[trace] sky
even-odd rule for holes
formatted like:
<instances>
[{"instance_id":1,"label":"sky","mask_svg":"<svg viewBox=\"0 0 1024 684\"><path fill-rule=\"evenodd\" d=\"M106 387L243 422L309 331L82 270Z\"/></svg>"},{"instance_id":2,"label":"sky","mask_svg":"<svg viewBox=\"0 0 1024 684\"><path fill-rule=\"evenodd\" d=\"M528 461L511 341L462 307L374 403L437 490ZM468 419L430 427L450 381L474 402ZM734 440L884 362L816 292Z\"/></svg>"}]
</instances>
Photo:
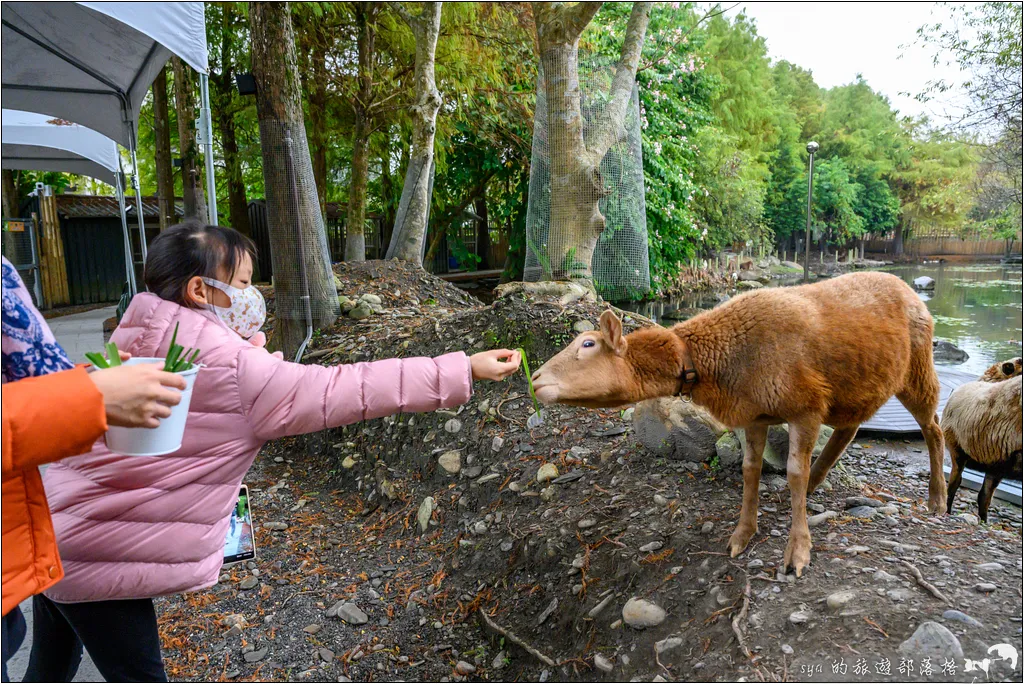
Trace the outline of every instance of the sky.
<instances>
[{"instance_id":1,"label":"sky","mask_svg":"<svg viewBox=\"0 0 1024 684\"><path fill-rule=\"evenodd\" d=\"M940 104L923 104L913 99L912 95L922 91L930 79L943 78L955 82L961 78L957 67L933 66L931 49L915 44L917 27L948 17L946 10L937 4L921 2L856 3L852 2L742 2L726 13L731 17L744 10L756 22L758 33L766 39L770 58L775 61L784 59L810 70L819 86L828 88L849 83L860 73L872 88L884 94L902 115L925 115L938 120L944 110ZM733 3L723 2L723 8Z\"/></svg>"}]
</instances>

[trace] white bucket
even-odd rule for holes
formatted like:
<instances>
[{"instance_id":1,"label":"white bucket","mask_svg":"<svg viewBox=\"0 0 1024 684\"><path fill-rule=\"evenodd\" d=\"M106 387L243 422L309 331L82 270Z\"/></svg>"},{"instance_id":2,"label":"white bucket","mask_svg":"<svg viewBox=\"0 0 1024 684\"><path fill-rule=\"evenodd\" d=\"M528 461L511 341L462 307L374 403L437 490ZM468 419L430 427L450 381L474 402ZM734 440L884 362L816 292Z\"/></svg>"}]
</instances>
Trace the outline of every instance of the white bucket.
<instances>
[{"instance_id":1,"label":"white bucket","mask_svg":"<svg viewBox=\"0 0 1024 684\"><path fill-rule=\"evenodd\" d=\"M200 366L194 364L192 368L179 373L187 382L179 404L171 408L171 416L160 420L159 426L155 428L142 428L110 427L106 434L106 444L113 453L129 456L157 456L170 454L180 449L187 419L194 382ZM158 358L134 357L122 363L128 365L151 363L163 364L165 360Z\"/></svg>"}]
</instances>

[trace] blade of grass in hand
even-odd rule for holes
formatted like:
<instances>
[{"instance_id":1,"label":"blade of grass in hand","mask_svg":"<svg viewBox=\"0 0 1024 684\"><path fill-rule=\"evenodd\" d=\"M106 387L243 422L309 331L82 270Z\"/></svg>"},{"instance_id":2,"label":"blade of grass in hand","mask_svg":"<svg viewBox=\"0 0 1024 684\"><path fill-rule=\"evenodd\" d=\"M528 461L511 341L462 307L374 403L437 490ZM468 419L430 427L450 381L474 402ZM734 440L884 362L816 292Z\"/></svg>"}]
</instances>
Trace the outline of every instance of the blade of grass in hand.
<instances>
[{"instance_id":1,"label":"blade of grass in hand","mask_svg":"<svg viewBox=\"0 0 1024 684\"><path fill-rule=\"evenodd\" d=\"M106 369L110 367L110 365L101 353L94 352L86 352L85 356L93 365L99 369Z\"/></svg>"},{"instance_id":2,"label":"blade of grass in hand","mask_svg":"<svg viewBox=\"0 0 1024 684\"><path fill-rule=\"evenodd\" d=\"M539 403L536 397L532 381L532 377L526 353L523 348L519 348L518 350L521 355L530 394L533 404L535 408L535 412L539 415L541 410Z\"/></svg>"}]
</instances>

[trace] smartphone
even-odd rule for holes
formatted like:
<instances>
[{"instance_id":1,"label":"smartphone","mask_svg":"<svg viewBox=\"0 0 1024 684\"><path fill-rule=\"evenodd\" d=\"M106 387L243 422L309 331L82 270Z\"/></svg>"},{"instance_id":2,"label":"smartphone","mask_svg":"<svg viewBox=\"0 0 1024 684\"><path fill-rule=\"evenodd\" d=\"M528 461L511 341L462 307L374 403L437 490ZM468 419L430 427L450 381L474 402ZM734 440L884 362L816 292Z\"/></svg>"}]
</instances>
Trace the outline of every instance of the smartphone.
<instances>
[{"instance_id":1,"label":"smartphone","mask_svg":"<svg viewBox=\"0 0 1024 684\"><path fill-rule=\"evenodd\" d=\"M237 502L230 515L230 520L225 542L223 556L223 564L227 565L238 562L251 560L256 557L256 552L249 493L246 485L241 485Z\"/></svg>"}]
</instances>

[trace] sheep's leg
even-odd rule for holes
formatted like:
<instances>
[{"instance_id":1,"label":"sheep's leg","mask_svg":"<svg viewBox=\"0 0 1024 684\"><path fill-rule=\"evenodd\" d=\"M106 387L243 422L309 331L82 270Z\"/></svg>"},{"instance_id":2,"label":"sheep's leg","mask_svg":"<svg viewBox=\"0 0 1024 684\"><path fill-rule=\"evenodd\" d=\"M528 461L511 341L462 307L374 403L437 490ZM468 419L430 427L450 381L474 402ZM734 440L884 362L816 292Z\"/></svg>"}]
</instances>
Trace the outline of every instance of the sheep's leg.
<instances>
[{"instance_id":1,"label":"sheep's leg","mask_svg":"<svg viewBox=\"0 0 1024 684\"><path fill-rule=\"evenodd\" d=\"M1001 472L989 471L986 475L985 479L981 488L980 488L977 500L978 504L979 518L982 522L987 522L988 511L991 499L996 488L1004 477Z\"/></svg>"},{"instance_id":2,"label":"sheep's leg","mask_svg":"<svg viewBox=\"0 0 1024 684\"><path fill-rule=\"evenodd\" d=\"M791 496L791 509L792 521L789 539L784 556L784 570L792 569L799 578L804 568L810 563L810 554L812 546L806 511L806 501L811 455L818 436L820 422L809 424L800 424L790 423L790 447L787 465L787 475Z\"/></svg>"},{"instance_id":3,"label":"sheep's leg","mask_svg":"<svg viewBox=\"0 0 1024 684\"><path fill-rule=\"evenodd\" d=\"M959 446L952 436L948 441L947 445L951 458L951 470L947 490L947 511L952 514L955 496L961 484L964 466L967 459L967 455Z\"/></svg>"},{"instance_id":4,"label":"sheep's leg","mask_svg":"<svg viewBox=\"0 0 1024 684\"><path fill-rule=\"evenodd\" d=\"M859 426L855 426L851 428L836 428L823 450L812 464L807 488L808 494L812 494L824 480L828 473L854 438Z\"/></svg>"},{"instance_id":5,"label":"sheep's leg","mask_svg":"<svg viewBox=\"0 0 1024 684\"><path fill-rule=\"evenodd\" d=\"M730 555L735 557L742 553L757 530L757 516L762 458L767 436L767 426L750 426L744 430L744 452L742 468L743 476L743 498L739 521L728 543Z\"/></svg>"}]
</instances>

